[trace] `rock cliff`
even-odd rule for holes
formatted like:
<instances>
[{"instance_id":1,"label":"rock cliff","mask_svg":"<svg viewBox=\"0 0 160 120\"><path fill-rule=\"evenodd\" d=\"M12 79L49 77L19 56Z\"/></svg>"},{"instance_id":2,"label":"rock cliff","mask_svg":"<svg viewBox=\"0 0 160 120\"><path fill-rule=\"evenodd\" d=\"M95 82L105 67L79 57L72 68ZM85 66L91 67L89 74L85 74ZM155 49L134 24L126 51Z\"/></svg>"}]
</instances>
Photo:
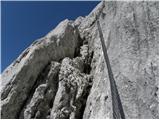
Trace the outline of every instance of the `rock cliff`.
<instances>
[{"instance_id":1,"label":"rock cliff","mask_svg":"<svg viewBox=\"0 0 160 120\"><path fill-rule=\"evenodd\" d=\"M158 1L153 2L149 1L134 2L102 1L97 6L87 17L78 17L75 21L65 20L60 23L57 27L45 36L37 40L33 43L8 67L4 71L1 76L1 118L69 118L117 118L116 114L121 114L123 111L123 118L159 118L159 111L158 107L159 103L158 69L158 65L159 23L159 8ZM104 39L104 43L101 42L101 36L100 31L102 31L102 35ZM107 63L104 58L106 57L105 52L108 57ZM99 28L98 30L97 21L99 21ZM107 50L103 51L102 46ZM114 81L110 79L112 75ZM111 68L107 68L109 64Z\"/></svg>"}]
</instances>

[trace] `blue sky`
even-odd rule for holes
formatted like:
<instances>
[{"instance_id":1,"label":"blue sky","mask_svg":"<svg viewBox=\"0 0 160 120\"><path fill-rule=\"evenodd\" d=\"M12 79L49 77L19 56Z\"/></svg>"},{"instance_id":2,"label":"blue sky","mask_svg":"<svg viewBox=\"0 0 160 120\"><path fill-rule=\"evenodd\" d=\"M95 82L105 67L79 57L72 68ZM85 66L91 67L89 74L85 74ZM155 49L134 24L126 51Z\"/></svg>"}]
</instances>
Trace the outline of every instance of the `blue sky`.
<instances>
[{"instance_id":1,"label":"blue sky","mask_svg":"<svg viewBox=\"0 0 160 120\"><path fill-rule=\"evenodd\" d=\"M1 3L1 42L2 46L1 51L2 63L1 67L2 71L18 57L23 50L27 47L35 40L45 35L51 30L56 27L57 24L61 21L67 18L73 20L77 18L79 16L85 16L89 14L92 10L99 2L99 1L69 1L47 1L36 1L38 2L30 1L6 1Z\"/></svg>"}]
</instances>

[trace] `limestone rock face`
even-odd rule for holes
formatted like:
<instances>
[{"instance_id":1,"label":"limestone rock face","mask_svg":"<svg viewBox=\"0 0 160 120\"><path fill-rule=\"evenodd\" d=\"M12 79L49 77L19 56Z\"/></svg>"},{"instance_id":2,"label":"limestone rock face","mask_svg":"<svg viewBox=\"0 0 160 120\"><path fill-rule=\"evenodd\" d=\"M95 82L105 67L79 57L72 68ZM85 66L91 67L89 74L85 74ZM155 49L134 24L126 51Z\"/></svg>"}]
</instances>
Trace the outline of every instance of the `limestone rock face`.
<instances>
[{"instance_id":1,"label":"limestone rock face","mask_svg":"<svg viewBox=\"0 0 160 120\"><path fill-rule=\"evenodd\" d=\"M14 118L19 117L19 114L24 106L27 100L34 88L36 83L41 81L40 80L40 79L44 80L46 76L40 74L47 74L44 69L48 66L47 65L51 63L51 61L56 61L60 60L65 57L69 57L73 58L75 53L75 48L79 47L78 46L78 31L75 27L72 22L66 20L62 22L55 28L55 29L43 38L39 39L41 40L36 41L19 56L14 63L13 63L3 72L2 77L2 83L1 100L2 118ZM37 92L39 91L38 89Z\"/></svg>"},{"instance_id":2,"label":"limestone rock face","mask_svg":"<svg viewBox=\"0 0 160 120\"><path fill-rule=\"evenodd\" d=\"M60 64L55 62L51 62L51 63L46 69L39 77L37 82L41 84L40 85L36 84L35 91L32 97L28 100L27 104L24 108L24 110L22 110L20 118L27 118L25 119L32 118L43 118L50 114L50 105L52 105L52 101L53 101L57 91L58 85L58 75L60 67Z\"/></svg>"},{"instance_id":3,"label":"limestone rock face","mask_svg":"<svg viewBox=\"0 0 160 120\"><path fill-rule=\"evenodd\" d=\"M59 88L57 92L53 106L52 112L51 114L51 118L57 118L61 119L72 118L81 118L83 114L83 110L85 106L86 100L90 89L91 83L91 79L89 75L88 77L85 73L81 72L80 71L74 64L79 64L78 62L76 63L74 62L79 59L79 58L74 61L72 61L68 58L65 58L62 62L61 69L59 75ZM83 68L83 65L82 66Z\"/></svg>"},{"instance_id":4,"label":"limestone rock face","mask_svg":"<svg viewBox=\"0 0 160 120\"><path fill-rule=\"evenodd\" d=\"M105 41L110 62L112 70L121 100L125 116L125 118L158 118L158 65L158 28L159 30L158 22L159 18L158 13L158 2L121 2L112 1L108 2L104 2L100 3L98 7L85 19L81 23L79 27L81 31L81 35L88 39L90 48L93 49L94 53L91 65L92 69L91 73L94 75L93 80L93 85L91 91L87 100L85 111L83 117L86 118L112 118L113 110L112 99L108 74L106 66L104 59L102 48L100 42L99 33L96 24L92 24L88 21L94 21L95 17L98 13L96 12L101 11L99 18L100 23Z\"/></svg>"},{"instance_id":5,"label":"limestone rock face","mask_svg":"<svg viewBox=\"0 0 160 120\"><path fill-rule=\"evenodd\" d=\"M117 118L113 115L118 111L119 107L116 102L122 106L120 112L124 111L124 118L152 118L150 119L159 118L159 112L158 108L159 104L159 98L158 93L159 89L158 82L159 77L158 74L158 63L159 55L158 57L159 17L159 7L157 1L128 2L108 1L102 1L97 6L87 17L79 17L74 21L64 20L53 30L44 37L37 40L26 49L1 75L1 118L57 118L55 119L64 118ZM97 25L97 20L99 21L108 55L111 68L115 82L114 88L109 78L111 74L108 70L104 57L104 53L100 39L99 31ZM117 98L117 94L119 97L121 102L112 98Z\"/></svg>"}]
</instances>

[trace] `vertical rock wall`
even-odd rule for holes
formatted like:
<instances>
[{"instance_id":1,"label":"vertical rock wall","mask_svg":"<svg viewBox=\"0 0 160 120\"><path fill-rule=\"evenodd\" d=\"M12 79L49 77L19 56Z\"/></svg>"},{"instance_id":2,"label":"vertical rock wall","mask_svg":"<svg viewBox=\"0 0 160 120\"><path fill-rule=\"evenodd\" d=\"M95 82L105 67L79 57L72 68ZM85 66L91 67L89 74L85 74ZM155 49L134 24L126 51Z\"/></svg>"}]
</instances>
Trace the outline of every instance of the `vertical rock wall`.
<instances>
[{"instance_id":1,"label":"vertical rock wall","mask_svg":"<svg viewBox=\"0 0 160 120\"><path fill-rule=\"evenodd\" d=\"M158 82L158 48L159 18L158 9L159 11L158 1L125 2L115 1L102 1L97 6L87 17L78 17L75 21L63 20L57 27L44 37L36 41L27 48L2 74L1 79L1 117L4 118L82 118L113 118L114 111L112 106L117 107L112 98L111 90L114 93L110 85L108 70L104 58L104 54L102 50L102 44L100 40L99 32L97 26L97 19L99 20L110 64L115 82L114 88L118 91L125 117L126 118L158 118L159 110L158 112L159 98L158 93L159 89Z\"/></svg>"},{"instance_id":2,"label":"vertical rock wall","mask_svg":"<svg viewBox=\"0 0 160 120\"><path fill-rule=\"evenodd\" d=\"M158 36L159 25L158 22L159 18L158 13L158 2L144 1L146 2L123 2L110 1L106 2L102 2L93 10L91 14L84 19L81 23L79 27L81 36L82 36L89 40L90 47L94 52L93 59L91 64L93 76L93 85L89 96L87 102L83 118L112 118L113 116L112 104L110 86L108 74L106 64L104 61L104 54L103 54L96 22L93 21L96 20L96 17L99 13L99 19L106 45L109 58L111 65L112 70L121 100L122 104L124 110L125 118L158 118L158 65Z\"/></svg>"}]
</instances>

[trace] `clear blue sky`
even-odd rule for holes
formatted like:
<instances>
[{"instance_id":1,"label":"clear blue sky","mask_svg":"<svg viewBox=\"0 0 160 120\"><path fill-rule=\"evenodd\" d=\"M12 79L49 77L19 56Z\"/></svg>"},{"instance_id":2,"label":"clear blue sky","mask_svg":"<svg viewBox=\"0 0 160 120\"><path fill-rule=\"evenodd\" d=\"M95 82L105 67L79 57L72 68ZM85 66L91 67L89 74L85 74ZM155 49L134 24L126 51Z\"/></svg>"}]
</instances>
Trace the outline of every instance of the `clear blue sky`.
<instances>
[{"instance_id":1,"label":"clear blue sky","mask_svg":"<svg viewBox=\"0 0 160 120\"><path fill-rule=\"evenodd\" d=\"M56 27L57 24L61 21L67 18L73 20L77 18L79 16L85 16L89 14L92 10L99 2L100 1L93 1L95 2L87 1L69 1L71 2L65 1L58 1L60 2L52 1L48 2L40 1L35 2L33 1L26 1L28 2L22 1L9 1L11 2L4 1L6 2L2 2L1 7L1 31L2 29L1 34L2 54L2 63L1 67L2 71L18 57L23 50L27 47L35 40L45 35L51 30Z\"/></svg>"}]
</instances>

